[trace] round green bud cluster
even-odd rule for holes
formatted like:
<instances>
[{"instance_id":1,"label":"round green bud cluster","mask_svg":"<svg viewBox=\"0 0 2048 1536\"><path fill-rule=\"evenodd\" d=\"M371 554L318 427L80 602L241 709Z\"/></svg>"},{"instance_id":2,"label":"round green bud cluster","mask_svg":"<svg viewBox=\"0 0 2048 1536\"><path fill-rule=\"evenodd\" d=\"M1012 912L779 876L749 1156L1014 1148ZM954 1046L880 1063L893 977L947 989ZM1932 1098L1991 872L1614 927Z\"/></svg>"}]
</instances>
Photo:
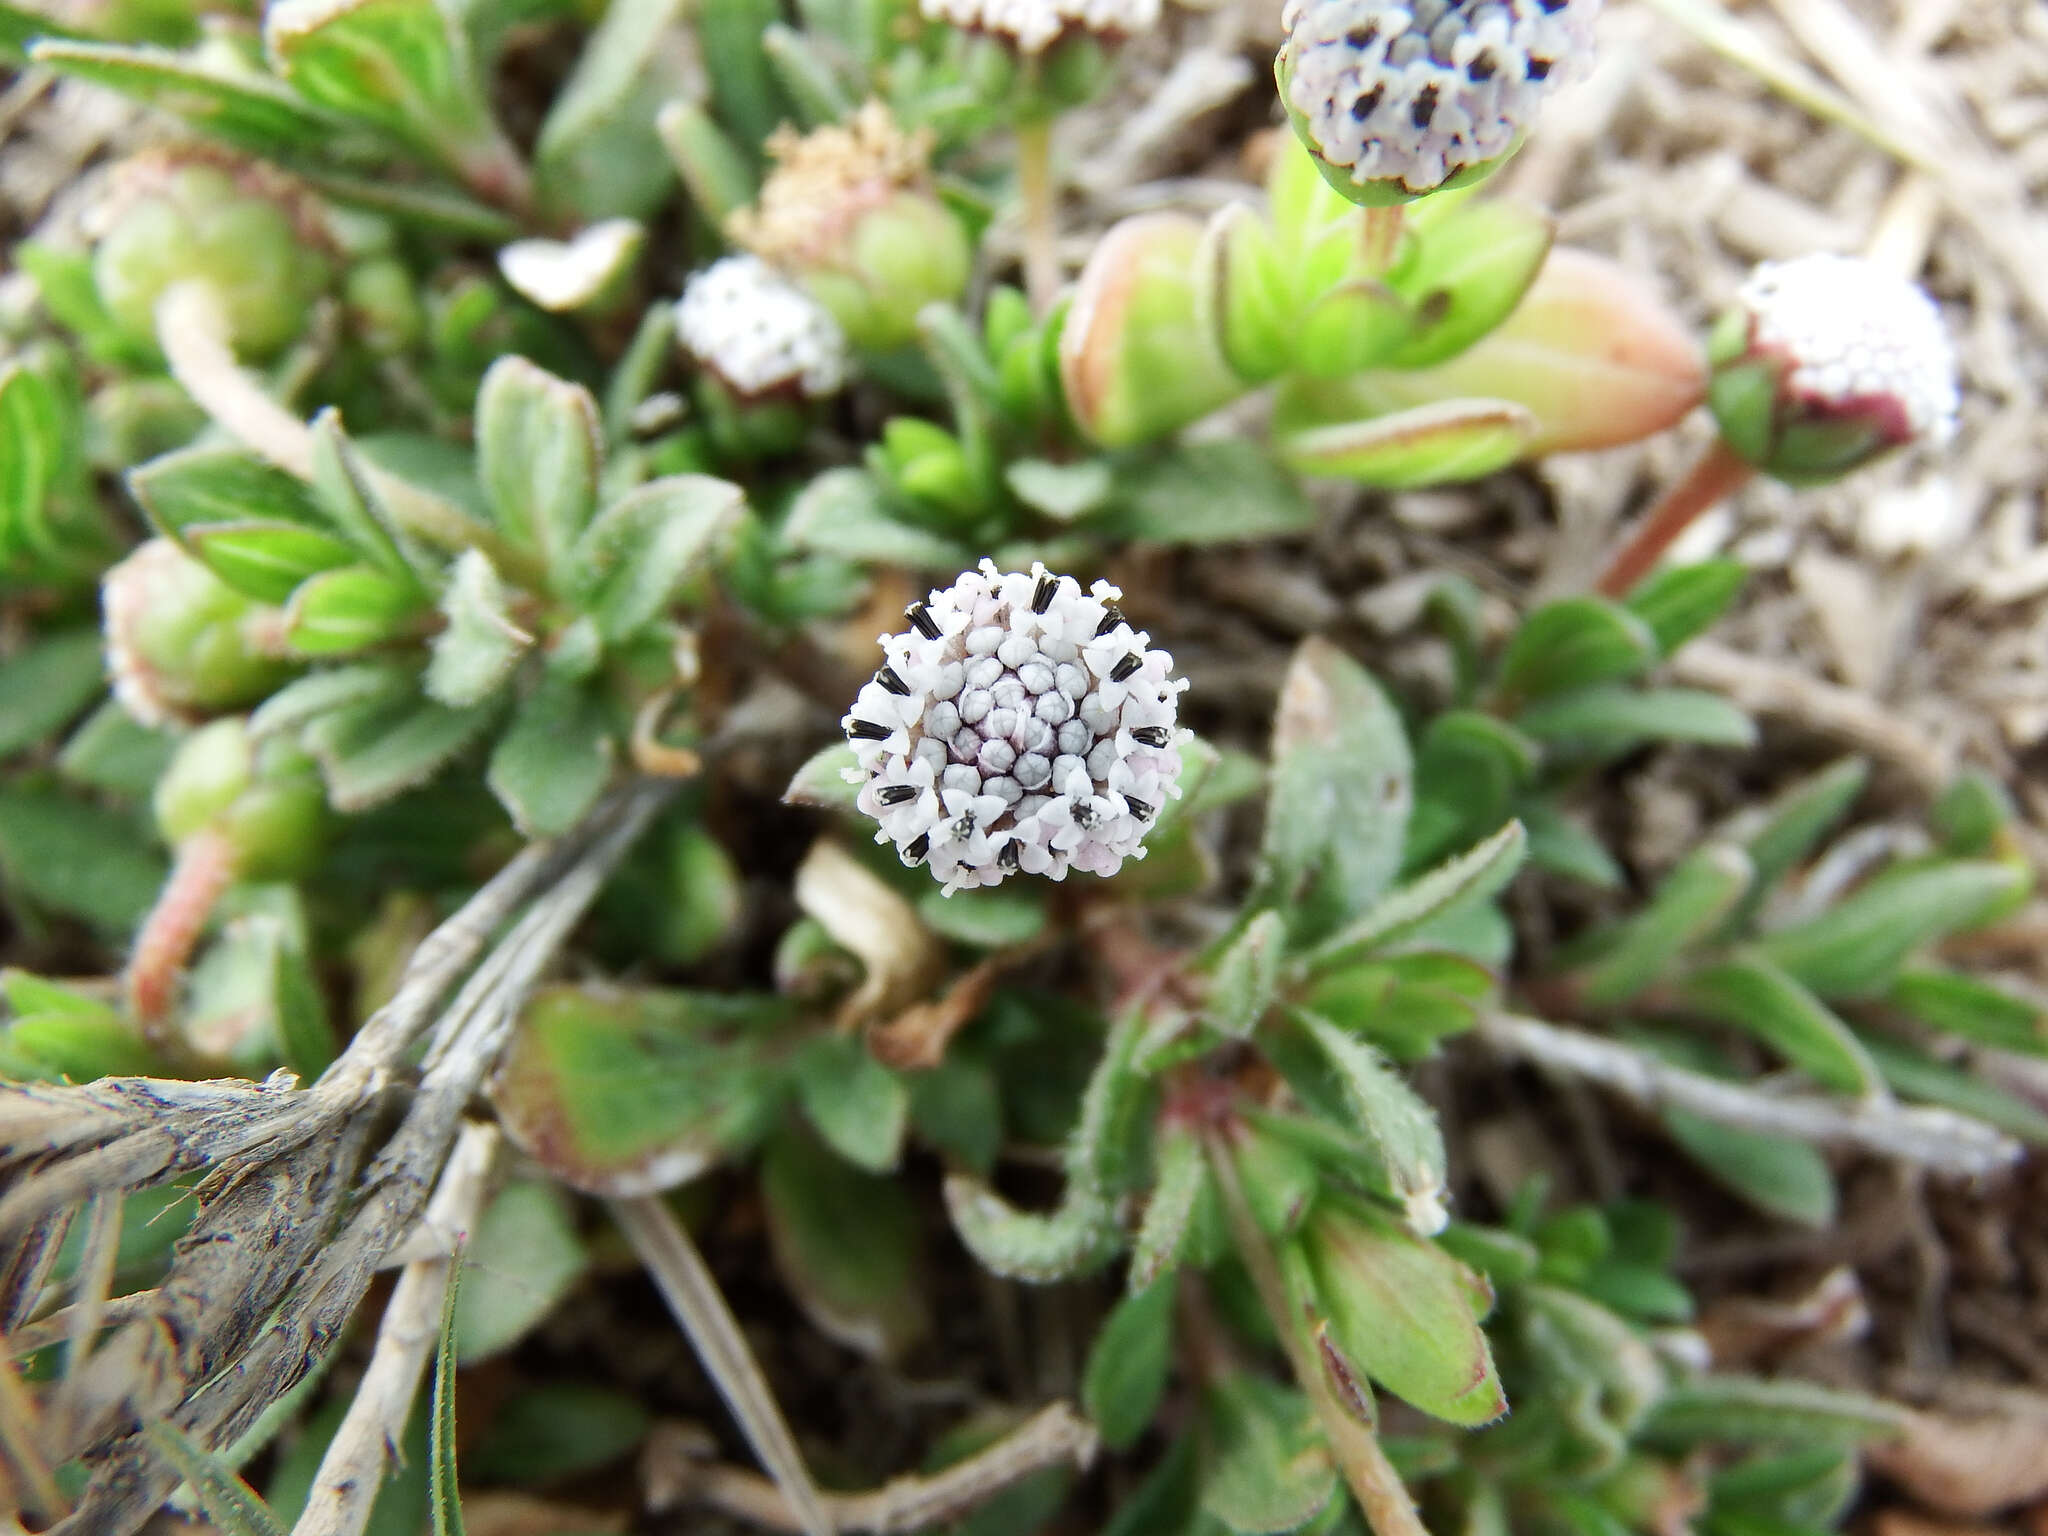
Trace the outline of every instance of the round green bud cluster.
<instances>
[{"instance_id":1,"label":"round green bud cluster","mask_svg":"<svg viewBox=\"0 0 2048 1536\"><path fill-rule=\"evenodd\" d=\"M273 643L279 612L234 590L166 538L147 541L106 573L102 581L103 628L108 670L115 697L137 721L152 727L191 722L260 700L290 677L293 664L277 654Z\"/></svg>"},{"instance_id":2,"label":"round green bud cluster","mask_svg":"<svg viewBox=\"0 0 2048 1536\"><path fill-rule=\"evenodd\" d=\"M175 846L204 831L220 834L232 849L237 876L254 880L289 879L305 872L317 860L324 846L329 814L315 763L294 744L280 737L253 738L244 719L227 717L186 736L157 785L152 808L161 834Z\"/></svg>"},{"instance_id":3,"label":"round green bud cluster","mask_svg":"<svg viewBox=\"0 0 2048 1536\"><path fill-rule=\"evenodd\" d=\"M305 191L270 168L182 151L140 155L116 171L115 187L96 246L93 271L100 299L114 319L139 343L154 340L156 305L171 287L186 281L206 282L220 299L236 350L257 360L275 354L301 333L310 304L326 287L332 274L327 244Z\"/></svg>"}]
</instances>

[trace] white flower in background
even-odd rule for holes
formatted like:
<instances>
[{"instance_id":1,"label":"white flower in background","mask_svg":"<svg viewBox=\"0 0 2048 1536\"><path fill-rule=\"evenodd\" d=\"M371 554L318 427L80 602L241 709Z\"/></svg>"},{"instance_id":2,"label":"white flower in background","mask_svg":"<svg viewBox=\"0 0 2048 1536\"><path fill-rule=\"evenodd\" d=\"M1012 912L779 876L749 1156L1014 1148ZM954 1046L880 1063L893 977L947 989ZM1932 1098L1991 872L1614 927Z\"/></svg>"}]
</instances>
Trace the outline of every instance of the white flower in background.
<instances>
[{"instance_id":1,"label":"white flower in background","mask_svg":"<svg viewBox=\"0 0 2048 1536\"><path fill-rule=\"evenodd\" d=\"M1151 30L1160 17L1160 0L920 0L925 19L946 22L963 29L983 31L1009 39L1024 54L1040 53L1071 30L1082 30L1112 38L1128 37Z\"/></svg>"},{"instance_id":2,"label":"white flower in background","mask_svg":"<svg viewBox=\"0 0 2048 1536\"><path fill-rule=\"evenodd\" d=\"M847 777L862 785L858 803L908 864L927 863L948 890L995 884L1018 870L1062 880L1071 867L1106 876L1143 851L1142 840L1167 797L1178 797L1183 733L1175 725L1178 696L1187 683L1170 679L1172 659L1131 628L1116 605L1120 590L1100 580L1085 594L1074 579L1045 572L1001 574L989 560L905 611L911 630L881 639L886 660L842 722L861 765Z\"/></svg>"},{"instance_id":3,"label":"white flower in background","mask_svg":"<svg viewBox=\"0 0 2048 1536\"><path fill-rule=\"evenodd\" d=\"M684 349L740 396L754 398L787 391L818 399L842 388L851 369L847 344L838 324L816 300L754 255L727 256L690 279L676 313L677 332Z\"/></svg>"},{"instance_id":4,"label":"white flower in background","mask_svg":"<svg viewBox=\"0 0 2048 1536\"><path fill-rule=\"evenodd\" d=\"M1285 93L1313 150L1330 166L1345 168L1354 184L1392 183L1411 195L1436 189L1460 172L1498 160L1530 129L1543 98L1591 65L1593 25L1601 0L1288 0L1282 19L1289 35L1279 55Z\"/></svg>"},{"instance_id":5,"label":"white flower in background","mask_svg":"<svg viewBox=\"0 0 2048 1536\"><path fill-rule=\"evenodd\" d=\"M1747 354L1776 356L1787 365L1780 387L1808 408L1881 419L1885 435L1894 445L1916 439L1944 444L1954 432L1959 401L1955 353L1936 306L1920 287L1864 258L1818 252L1787 261L1760 264L1739 291L1738 303L1748 316Z\"/></svg>"}]
</instances>

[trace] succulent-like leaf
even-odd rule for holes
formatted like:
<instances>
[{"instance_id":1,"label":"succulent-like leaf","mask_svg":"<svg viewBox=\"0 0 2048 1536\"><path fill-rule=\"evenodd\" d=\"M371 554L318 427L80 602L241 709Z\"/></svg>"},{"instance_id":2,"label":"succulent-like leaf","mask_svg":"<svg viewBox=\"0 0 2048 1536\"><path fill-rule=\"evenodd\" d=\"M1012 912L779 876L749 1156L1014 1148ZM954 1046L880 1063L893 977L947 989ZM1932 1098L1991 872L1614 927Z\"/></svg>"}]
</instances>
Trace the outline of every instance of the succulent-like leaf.
<instances>
[{"instance_id":1,"label":"succulent-like leaf","mask_svg":"<svg viewBox=\"0 0 2048 1536\"><path fill-rule=\"evenodd\" d=\"M55 357L34 354L0 363L0 558L51 543L51 497L74 477L80 456L82 425L75 376Z\"/></svg>"},{"instance_id":2,"label":"succulent-like leaf","mask_svg":"<svg viewBox=\"0 0 2048 1536\"><path fill-rule=\"evenodd\" d=\"M1205 228L1198 254L1198 310L1210 329L1216 347L1237 374L1249 382L1265 382L1286 368L1292 347L1289 308L1291 286L1272 227L1245 203L1232 203L1217 211Z\"/></svg>"},{"instance_id":3,"label":"succulent-like leaf","mask_svg":"<svg viewBox=\"0 0 2048 1536\"><path fill-rule=\"evenodd\" d=\"M1409 343L1422 322L1418 311L1406 298L1375 277L1351 277L1330 287L1310 302L1293 322L1291 367L1300 374L1318 380L1341 379L1386 361L1390 354L1398 354Z\"/></svg>"},{"instance_id":4,"label":"succulent-like leaf","mask_svg":"<svg viewBox=\"0 0 2048 1536\"><path fill-rule=\"evenodd\" d=\"M1536 430L1536 417L1516 402L1487 397L1452 398L1383 413L1359 413L1357 404L1335 391L1293 384L1284 388L1275 406L1274 445L1282 461L1300 474L1353 481L1384 489L1397 490L1477 479L1501 469L1523 455Z\"/></svg>"},{"instance_id":5,"label":"succulent-like leaf","mask_svg":"<svg viewBox=\"0 0 2048 1536\"><path fill-rule=\"evenodd\" d=\"M478 471L500 528L518 543L540 554L553 570L560 568L594 512L603 450L597 404L586 389L553 376L525 358L514 355L499 359L485 376L476 401Z\"/></svg>"},{"instance_id":6,"label":"succulent-like leaf","mask_svg":"<svg viewBox=\"0 0 2048 1536\"><path fill-rule=\"evenodd\" d=\"M1500 325L1523 301L1545 264L1556 228L1550 216L1537 209L1498 198L1466 203L1419 234L1415 258L1397 269L1396 284L1424 321L1415 335L1386 359L1386 366L1399 369L1430 367L1457 355Z\"/></svg>"}]
</instances>

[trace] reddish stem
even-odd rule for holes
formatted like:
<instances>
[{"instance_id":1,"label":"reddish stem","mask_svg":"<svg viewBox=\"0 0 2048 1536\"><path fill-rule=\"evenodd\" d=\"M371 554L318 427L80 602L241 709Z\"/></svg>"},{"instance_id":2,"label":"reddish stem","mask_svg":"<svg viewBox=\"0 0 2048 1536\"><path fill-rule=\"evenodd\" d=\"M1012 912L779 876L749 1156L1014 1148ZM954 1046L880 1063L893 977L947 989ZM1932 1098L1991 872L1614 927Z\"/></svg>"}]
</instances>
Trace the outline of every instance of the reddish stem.
<instances>
[{"instance_id":1,"label":"reddish stem","mask_svg":"<svg viewBox=\"0 0 2048 1536\"><path fill-rule=\"evenodd\" d=\"M1616 600L1624 598L1651 571L1673 543L1695 519L1746 483L1756 471L1719 438L1639 523L1598 580L1595 591Z\"/></svg>"},{"instance_id":2,"label":"reddish stem","mask_svg":"<svg viewBox=\"0 0 2048 1536\"><path fill-rule=\"evenodd\" d=\"M179 977L217 903L234 878L236 857L228 839L217 831L202 831L186 839L179 847L169 876L137 937L126 978L129 1006L147 1038L157 1041L174 998Z\"/></svg>"}]
</instances>

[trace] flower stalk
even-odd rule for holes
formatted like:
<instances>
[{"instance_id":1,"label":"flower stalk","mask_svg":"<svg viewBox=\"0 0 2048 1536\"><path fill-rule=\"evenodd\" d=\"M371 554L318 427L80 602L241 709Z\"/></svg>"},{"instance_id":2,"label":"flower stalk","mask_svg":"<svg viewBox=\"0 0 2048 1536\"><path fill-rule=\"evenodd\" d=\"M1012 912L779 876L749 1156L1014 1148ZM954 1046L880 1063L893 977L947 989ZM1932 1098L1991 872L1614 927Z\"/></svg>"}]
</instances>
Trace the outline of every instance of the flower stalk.
<instances>
[{"instance_id":1,"label":"flower stalk","mask_svg":"<svg viewBox=\"0 0 2048 1536\"><path fill-rule=\"evenodd\" d=\"M1618 600L1627 596L1655 567L1671 547L1699 517L1750 482L1756 469L1732 450L1724 440L1717 438L1677 483L1671 486L1636 526L1623 546L1615 553L1594 586L1598 594Z\"/></svg>"}]
</instances>

